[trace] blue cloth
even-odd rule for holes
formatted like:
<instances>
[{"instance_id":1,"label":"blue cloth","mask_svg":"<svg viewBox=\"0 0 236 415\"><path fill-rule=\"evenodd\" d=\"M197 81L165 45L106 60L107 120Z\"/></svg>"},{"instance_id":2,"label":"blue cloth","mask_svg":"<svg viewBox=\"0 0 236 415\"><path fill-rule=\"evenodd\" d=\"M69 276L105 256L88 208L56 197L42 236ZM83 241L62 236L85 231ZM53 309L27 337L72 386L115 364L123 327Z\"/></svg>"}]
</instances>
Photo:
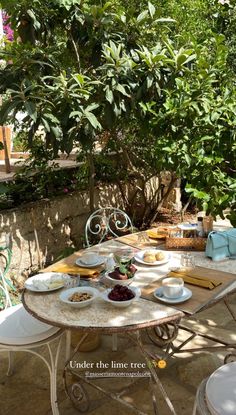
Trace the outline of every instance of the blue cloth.
<instances>
[{"instance_id":1,"label":"blue cloth","mask_svg":"<svg viewBox=\"0 0 236 415\"><path fill-rule=\"evenodd\" d=\"M236 257L236 229L234 228L229 230L216 232L214 231L209 233L205 252L206 256L211 258L214 261L218 261L224 259L228 257Z\"/></svg>"}]
</instances>

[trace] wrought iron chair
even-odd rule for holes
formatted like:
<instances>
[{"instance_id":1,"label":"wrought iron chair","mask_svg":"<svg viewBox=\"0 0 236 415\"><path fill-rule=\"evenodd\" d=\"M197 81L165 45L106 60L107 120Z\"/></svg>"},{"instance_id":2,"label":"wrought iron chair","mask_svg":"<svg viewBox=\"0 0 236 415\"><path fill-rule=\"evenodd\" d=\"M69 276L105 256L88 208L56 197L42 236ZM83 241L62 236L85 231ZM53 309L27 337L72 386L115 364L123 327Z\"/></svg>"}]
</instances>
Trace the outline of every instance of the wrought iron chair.
<instances>
[{"instance_id":1,"label":"wrought iron chair","mask_svg":"<svg viewBox=\"0 0 236 415\"><path fill-rule=\"evenodd\" d=\"M56 381L57 367L62 337L65 331L57 327L50 326L36 319L25 310L22 304L12 305L11 297L8 288L12 288L10 280L5 276L9 269L11 258L11 248L8 243L6 246L0 248L0 253L5 259L6 264L3 272L0 272L0 294L2 309L0 312L0 352L8 352L9 358L9 362L7 375L11 375L13 371L12 364L12 352L19 351L25 351L41 358L48 368L50 377L50 390L51 406L53 415L59 415L57 400ZM39 350L34 350L42 346L46 346L48 353L47 359L42 355ZM66 348L67 354L66 358L68 357L70 340L69 333L66 332L67 336L67 343ZM52 343L58 339L56 350L52 349ZM5 303L3 308L3 301L5 298Z\"/></svg>"},{"instance_id":2,"label":"wrought iron chair","mask_svg":"<svg viewBox=\"0 0 236 415\"><path fill-rule=\"evenodd\" d=\"M104 242L105 240L124 235L128 233L134 233L134 228L130 218L125 212L117 208L111 207L107 207L105 208L101 208L92 213L88 219L85 228L85 235L86 247L90 247L95 244ZM117 352L117 334L112 334L112 350Z\"/></svg>"},{"instance_id":3,"label":"wrought iron chair","mask_svg":"<svg viewBox=\"0 0 236 415\"><path fill-rule=\"evenodd\" d=\"M92 213L88 219L85 228L85 236L86 246L89 247L95 244L103 242L108 239L120 236L122 236L127 233L133 233L134 229L132 222L128 215L123 211L117 208L111 207L107 207L105 208L101 208Z\"/></svg>"},{"instance_id":4,"label":"wrought iron chair","mask_svg":"<svg viewBox=\"0 0 236 415\"><path fill-rule=\"evenodd\" d=\"M230 361L226 364L217 369L209 378L203 380L197 390L193 411L192 415L212 415L216 414L227 415L232 415L236 413L236 399L235 386L232 389L232 385L235 385L236 374L236 364L235 359L236 355L232 354L226 356L225 362Z\"/></svg>"}]
</instances>

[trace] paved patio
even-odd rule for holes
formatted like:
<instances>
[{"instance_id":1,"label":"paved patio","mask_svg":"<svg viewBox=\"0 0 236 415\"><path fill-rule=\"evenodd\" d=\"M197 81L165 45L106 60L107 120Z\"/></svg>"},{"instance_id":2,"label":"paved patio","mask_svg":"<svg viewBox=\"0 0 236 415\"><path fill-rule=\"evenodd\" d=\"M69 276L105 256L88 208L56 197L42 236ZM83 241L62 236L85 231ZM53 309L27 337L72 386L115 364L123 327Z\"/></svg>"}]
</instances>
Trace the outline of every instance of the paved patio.
<instances>
[{"instance_id":1,"label":"paved patio","mask_svg":"<svg viewBox=\"0 0 236 415\"><path fill-rule=\"evenodd\" d=\"M24 415L28 413L34 415L51 415L49 395L49 386L47 369L38 358L24 353L15 353L15 374L9 378L5 375L7 368L7 354L1 356L0 391L1 400L0 415ZM196 389L200 382L222 364L225 353L219 352L212 354L205 352L199 353L185 353L172 358L166 369L159 370L159 375L173 403L178 415L191 415ZM95 362L99 361L108 362L114 361L119 362L125 361L129 363L141 361L138 351L126 337L119 338L118 352L111 352L111 336L102 336L100 347L91 352L81 353L79 361ZM230 338L232 342L236 342L235 325L230 314L222 304L218 304L213 308L198 315L199 322L194 322L204 331L208 330L215 331L222 338ZM90 387L86 387L92 401L88 414L93 415L111 414L116 415L129 415L134 413L117 403L108 399ZM135 402L138 408L149 414L153 414L148 379L140 379L140 381L122 397L130 403ZM64 393L62 380L63 356L62 350L60 362L60 368L58 376L58 394L59 406L61 415L74 415L78 413ZM100 384L106 381L109 389L121 389L129 380L122 378L99 380ZM160 415L166 415L170 413L162 398L160 396ZM146 345L155 352L161 352L149 340L143 332ZM197 347L207 342L197 337L190 345ZM231 303L236 313L236 294L231 297ZM183 339L186 335L182 330L179 334L179 339ZM220 327L215 329L216 324Z\"/></svg>"}]
</instances>

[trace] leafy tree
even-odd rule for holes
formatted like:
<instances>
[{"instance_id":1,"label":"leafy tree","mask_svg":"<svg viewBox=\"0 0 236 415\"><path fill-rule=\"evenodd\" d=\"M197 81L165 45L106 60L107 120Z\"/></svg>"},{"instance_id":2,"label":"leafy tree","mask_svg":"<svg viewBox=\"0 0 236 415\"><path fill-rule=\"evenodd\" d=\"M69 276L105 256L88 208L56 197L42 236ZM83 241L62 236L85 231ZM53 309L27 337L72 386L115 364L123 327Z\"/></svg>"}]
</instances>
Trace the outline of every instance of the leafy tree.
<instances>
[{"instance_id":1,"label":"leafy tree","mask_svg":"<svg viewBox=\"0 0 236 415\"><path fill-rule=\"evenodd\" d=\"M38 160L38 147L34 145L39 129L43 128L45 138L41 142L45 162L55 157L59 150L69 153L74 146L81 146L90 167L91 209L93 208L93 190L95 176L94 155L95 144L103 139L108 130L106 146L116 152L116 167L120 174L117 178L125 201L126 197L120 178L135 179L141 183L133 194L144 203L144 220L162 204L163 192L161 184L150 205L145 204L145 187L149 179L165 170L172 170L172 177L165 198L180 176L188 180L188 190L201 201L204 208L214 213L222 212L226 205L235 203L233 190L235 185L234 171L235 155L235 88L228 65L228 55L222 35L212 35L218 23L213 19L209 30L200 30L194 19L197 15L200 22L208 14L207 24L212 18L217 5L215 1L189 3L185 1L137 2L133 0L127 4L117 0L113 2L69 0L17 0L2 0L1 4L11 16L11 20L15 33L15 41L2 50L0 58L7 60L6 66L0 70L0 93L7 95L0 112L0 123L9 120L28 131L27 145ZM15 117L20 111L26 115L20 126ZM134 198L129 204L130 210L136 202ZM193 32L191 36L186 33L189 26ZM184 6L186 17L180 13ZM204 171L205 175L199 175L199 171Z\"/></svg>"}]
</instances>

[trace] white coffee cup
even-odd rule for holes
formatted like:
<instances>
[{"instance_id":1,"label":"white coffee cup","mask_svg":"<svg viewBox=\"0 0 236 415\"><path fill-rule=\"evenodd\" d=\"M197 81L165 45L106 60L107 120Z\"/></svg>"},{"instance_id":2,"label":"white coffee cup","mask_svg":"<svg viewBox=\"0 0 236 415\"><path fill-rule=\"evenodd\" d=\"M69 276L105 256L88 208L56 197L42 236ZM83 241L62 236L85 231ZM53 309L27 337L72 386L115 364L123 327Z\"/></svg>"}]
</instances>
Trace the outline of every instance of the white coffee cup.
<instances>
[{"instance_id":1,"label":"white coffee cup","mask_svg":"<svg viewBox=\"0 0 236 415\"><path fill-rule=\"evenodd\" d=\"M99 256L93 253L87 253L80 257L81 264L82 263L86 265L91 265L96 264L99 260L100 259Z\"/></svg>"},{"instance_id":2,"label":"white coffee cup","mask_svg":"<svg viewBox=\"0 0 236 415\"><path fill-rule=\"evenodd\" d=\"M177 298L181 296L183 292L184 282L182 278L168 277L162 280L163 293L165 297L172 299Z\"/></svg>"}]
</instances>

